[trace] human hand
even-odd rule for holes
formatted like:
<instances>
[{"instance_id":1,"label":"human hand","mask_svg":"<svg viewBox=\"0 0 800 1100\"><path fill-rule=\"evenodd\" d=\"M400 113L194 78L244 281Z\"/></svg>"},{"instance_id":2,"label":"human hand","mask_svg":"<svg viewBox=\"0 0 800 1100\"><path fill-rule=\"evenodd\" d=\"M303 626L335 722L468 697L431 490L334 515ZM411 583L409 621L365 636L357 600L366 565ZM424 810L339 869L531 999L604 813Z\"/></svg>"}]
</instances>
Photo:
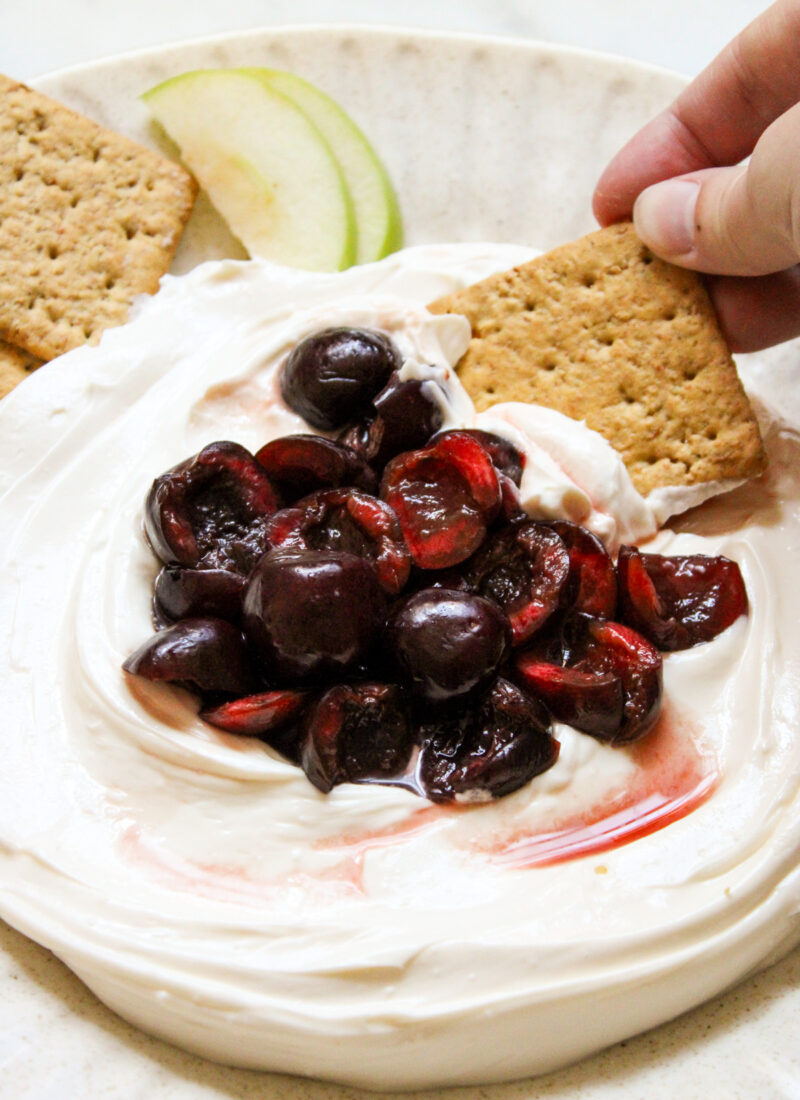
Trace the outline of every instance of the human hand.
<instances>
[{"instance_id":1,"label":"human hand","mask_svg":"<svg viewBox=\"0 0 800 1100\"><path fill-rule=\"evenodd\" d=\"M671 262L713 275L708 284L724 332L733 351L752 351L800 335L800 66L800 0L778 0L734 39L665 111L640 130L609 164L594 190L594 212L602 226L632 216L638 233L653 251Z\"/></svg>"}]
</instances>

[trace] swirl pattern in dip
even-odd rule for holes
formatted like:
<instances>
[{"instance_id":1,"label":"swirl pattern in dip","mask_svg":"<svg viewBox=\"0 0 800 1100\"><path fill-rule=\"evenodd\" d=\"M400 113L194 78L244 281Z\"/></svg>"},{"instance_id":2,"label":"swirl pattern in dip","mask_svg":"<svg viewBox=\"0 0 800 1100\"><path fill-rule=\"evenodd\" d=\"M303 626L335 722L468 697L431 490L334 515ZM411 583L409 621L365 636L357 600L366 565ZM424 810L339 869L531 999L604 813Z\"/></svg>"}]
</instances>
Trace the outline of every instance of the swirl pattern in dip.
<instances>
[{"instance_id":1,"label":"swirl pattern in dip","mask_svg":"<svg viewBox=\"0 0 800 1100\"><path fill-rule=\"evenodd\" d=\"M650 738L628 750L610 749L562 726L559 764L514 795L486 806L434 807L398 787L345 784L324 797L294 768L262 745L222 734L199 722L189 695L124 676L121 661L151 632L149 590L157 567L141 535L141 505L152 478L213 439L232 438L251 448L306 425L277 402L274 366L298 338L331 322L375 326L392 332L412 373L430 364L447 379L470 333L462 318L427 316L424 303L530 255L524 249L444 245L412 250L339 276L311 276L262 264L212 263L166 285L127 325L33 377L0 408L0 482L3 543L2 672L7 719L0 776L0 914L63 958L109 1006L147 1030L217 1060L379 1087L412 1087L498 1080L549 1070L682 1012L790 947L800 934L800 742L797 737L800 655L793 573L800 534L798 446L790 426L766 417L770 472L758 482L707 504L676 532L663 530L648 547L670 553L724 553L741 563L752 611L711 644L665 658L665 714ZM546 411L501 406L480 417L453 381L448 422L504 430L530 452L524 499L539 516L563 515L592 527L610 543L653 536L665 507L636 495L615 453L595 433Z\"/></svg>"}]
</instances>

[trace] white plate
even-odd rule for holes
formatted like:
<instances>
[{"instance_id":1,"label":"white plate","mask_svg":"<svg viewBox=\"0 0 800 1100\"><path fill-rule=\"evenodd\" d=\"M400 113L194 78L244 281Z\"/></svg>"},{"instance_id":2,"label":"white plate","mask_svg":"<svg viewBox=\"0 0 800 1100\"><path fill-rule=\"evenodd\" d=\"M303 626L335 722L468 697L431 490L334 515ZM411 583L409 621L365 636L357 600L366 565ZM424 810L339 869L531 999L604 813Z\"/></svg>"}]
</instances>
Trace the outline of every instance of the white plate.
<instances>
[{"instance_id":1,"label":"white plate","mask_svg":"<svg viewBox=\"0 0 800 1100\"><path fill-rule=\"evenodd\" d=\"M332 27L256 32L166 48L86 66L39 80L38 87L111 126L153 145L159 143L138 94L165 77L195 67L262 64L294 70L327 90L351 112L379 149L397 186L405 218L407 242L490 239L551 246L593 228L588 199L600 169L624 139L670 99L682 84L680 77L622 61L529 43L393 31ZM141 1034L112 1015L49 954L0 923L0 1058L4 1071L0 1095L22 1100L94 1096L171 1098L253 1096L337 1100L353 1090L215 1066ZM666 1026L543 1080L460 1091L470 1100L527 1097L757 1097L761 1100L798 1095L800 1036L800 951L723 997ZM209 207L199 204L174 266L185 271L201 258L240 253Z\"/></svg>"}]
</instances>

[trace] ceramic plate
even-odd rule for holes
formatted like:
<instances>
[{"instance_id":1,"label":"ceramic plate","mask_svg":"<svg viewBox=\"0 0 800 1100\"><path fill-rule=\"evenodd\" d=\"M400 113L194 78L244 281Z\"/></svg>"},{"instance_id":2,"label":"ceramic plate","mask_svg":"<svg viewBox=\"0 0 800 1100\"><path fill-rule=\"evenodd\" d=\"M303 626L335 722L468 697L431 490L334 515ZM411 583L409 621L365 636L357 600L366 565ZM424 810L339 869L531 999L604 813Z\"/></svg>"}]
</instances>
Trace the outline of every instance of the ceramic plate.
<instances>
[{"instance_id":1,"label":"ceramic plate","mask_svg":"<svg viewBox=\"0 0 800 1100\"><path fill-rule=\"evenodd\" d=\"M169 47L81 67L38 80L39 88L118 130L155 146L160 142L138 97L151 84L197 66L265 65L293 70L327 90L353 115L379 150L397 187L405 221L407 243L490 239L549 247L593 229L589 198L600 168L629 135L672 98L683 82L678 76L619 60L527 42L346 27L306 28L240 34ZM0 1062L4 1071L0 1094L22 1100L100 1096L105 1098L278 1097L294 1100L341 1100L354 1090L212 1065L139 1033L106 1010L53 956L0 923ZM622 1098L757 1097L761 1100L798 1095L800 1036L800 951L715 1001L669 1024L550 1077L487 1088L458 1090L465 1100L516 1100L523 1097ZM202 259L242 254L212 210L201 200L191 220L173 269L184 272Z\"/></svg>"}]
</instances>

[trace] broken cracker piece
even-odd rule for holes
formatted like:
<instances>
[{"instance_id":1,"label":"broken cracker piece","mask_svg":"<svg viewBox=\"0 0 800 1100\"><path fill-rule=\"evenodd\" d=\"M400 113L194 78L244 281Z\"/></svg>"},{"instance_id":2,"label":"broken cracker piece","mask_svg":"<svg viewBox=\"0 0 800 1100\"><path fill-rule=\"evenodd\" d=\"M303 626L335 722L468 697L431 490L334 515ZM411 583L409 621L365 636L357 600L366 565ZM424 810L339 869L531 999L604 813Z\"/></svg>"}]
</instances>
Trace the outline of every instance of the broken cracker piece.
<instances>
[{"instance_id":1,"label":"broken cracker piece","mask_svg":"<svg viewBox=\"0 0 800 1100\"><path fill-rule=\"evenodd\" d=\"M167 270L194 201L197 184L182 167L9 78L0 75L0 337L46 361L87 341L95 341L103 329L126 321L129 304L138 293L155 293L161 276Z\"/></svg>"},{"instance_id":2,"label":"broken cracker piece","mask_svg":"<svg viewBox=\"0 0 800 1100\"><path fill-rule=\"evenodd\" d=\"M479 411L499 402L520 401L547 406L582 421L605 437L620 453L638 492L645 494L658 487L695 485L712 481L749 478L764 469L765 456L757 424L702 282L696 274L659 260L643 245L629 222L608 227L430 304L432 313L464 313L472 325L472 342L455 369Z\"/></svg>"}]
</instances>

